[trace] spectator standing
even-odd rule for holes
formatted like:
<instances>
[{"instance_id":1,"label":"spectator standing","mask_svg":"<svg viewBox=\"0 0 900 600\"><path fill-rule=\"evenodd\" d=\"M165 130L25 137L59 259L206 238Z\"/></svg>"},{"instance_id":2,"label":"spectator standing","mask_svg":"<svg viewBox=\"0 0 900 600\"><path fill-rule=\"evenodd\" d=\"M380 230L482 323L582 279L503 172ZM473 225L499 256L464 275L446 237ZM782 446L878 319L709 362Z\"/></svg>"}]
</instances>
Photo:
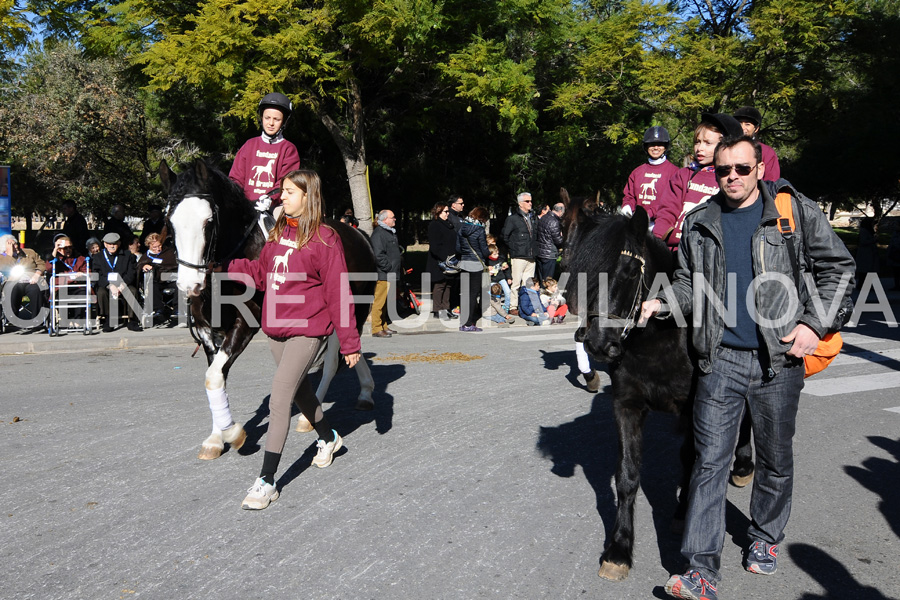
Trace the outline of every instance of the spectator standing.
<instances>
[{"instance_id":1,"label":"spectator standing","mask_svg":"<svg viewBox=\"0 0 900 600\"><path fill-rule=\"evenodd\" d=\"M397 281L401 277L402 257L395 228L396 220L393 212L389 210L381 210L376 217L376 226L371 237L378 273L371 315L371 332L374 337L390 337L396 332L388 328L390 322L387 307L389 299L393 297L391 290L391 280Z\"/></svg>"},{"instance_id":2,"label":"spectator standing","mask_svg":"<svg viewBox=\"0 0 900 600\"><path fill-rule=\"evenodd\" d=\"M65 200L61 206L61 211L65 218L65 222L63 226L62 233L68 237L73 247L73 253L82 254L89 236L89 229L85 217L78 211L77 206L73 200Z\"/></svg>"},{"instance_id":3,"label":"spectator standing","mask_svg":"<svg viewBox=\"0 0 900 600\"><path fill-rule=\"evenodd\" d=\"M240 148L236 155L228 176L242 188L247 199L257 203L257 210L267 211L271 204L280 202L278 194L273 198L268 198L278 183L289 173L298 169L300 165L299 154L295 145L284 138L284 130L292 114L292 103L284 94L274 92L265 95L259 103L257 113L261 128L261 135L250 139ZM265 195L269 200L260 200Z\"/></svg>"},{"instance_id":4,"label":"spectator standing","mask_svg":"<svg viewBox=\"0 0 900 600\"><path fill-rule=\"evenodd\" d=\"M668 160L666 154L670 144L670 137L668 132L664 127L654 126L646 130L643 137L643 147L647 157L647 162L638 167L630 174L623 192L622 213L631 216L637 206L643 207L650 218L652 224L656 216L657 206L656 201L659 193L664 190L673 174L678 171L678 167Z\"/></svg>"},{"instance_id":5,"label":"spectator standing","mask_svg":"<svg viewBox=\"0 0 900 600\"><path fill-rule=\"evenodd\" d=\"M540 280L554 277L558 257L563 248L564 243L561 224L561 219L565 211L565 205L559 201L544 217L539 219L537 226L537 236L536 240L537 248L536 257L538 276Z\"/></svg>"},{"instance_id":6,"label":"spectator standing","mask_svg":"<svg viewBox=\"0 0 900 600\"><path fill-rule=\"evenodd\" d=\"M0 295L9 297L6 307L11 309L10 317L16 317L26 295L30 299L26 307L30 316L23 331L30 333L43 328L45 302L44 295L47 285L43 276L45 263L33 249L20 247L18 240L12 234L0 235L0 269L5 281ZM19 267L18 272L13 270Z\"/></svg>"},{"instance_id":7,"label":"spectator standing","mask_svg":"<svg viewBox=\"0 0 900 600\"><path fill-rule=\"evenodd\" d=\"M437 202L432 209L432 218L428 228L429 251L426 261L426 270L430 274L432 283L432 312L435 317L443 319L455 319L459 317L451 311L450 301L452 288L458 277L445 274L439 264L456 253L456 232L449 218L450 212L449 206L442 202Z\"/></svg>"},{"instance_id":8,"label":"spectator standing","mask_svg":"<svg viewBox=\"0 0 900 600\"><path fill-rule=\"evenodd\" d=\"M460 319L463 323L458 330L465 332L478 332L483 331L475 325L481 316L482 276L486 269L489 252L486 239L485 226L489 218L487 210L483 207L474 207L463 222L457 237L456 249L459 260L461 287L468 287L468 303L461 304Z\"/></svg>"},{"instance_id":9,"label":"spectator standing","mask_svg":"<svg viewBox=\"0 0 900 600\"><path fill-rule=\"evenodd\" d=\"M93 262L98 278L96 282L96 293L98 305L98 313L102 321L102 331L107 333L113 331L117 323L112 323L110 307L112 302L117 302L127 287L135 301L138 297L136 286L136 263L133 253L122 250L120 234L111 232L103 236L104 248ZM141 331L142 329L130 302L125 301L126 309L129 319L126 327L132 331Z\"/></svg>"},{"instance_id":10,"label":"spectator standing","mask_svg":"<svg viewBox=\"0 0 900 600\"><path fill-rule=\"evenodd\" d=\"M448 199L449 212L448 217L454 229L454 233L458 233L461 227L463 218L464 218L462 212L465 205L463 198L456 194L451 194Z\"/></svg>"},{"instance_id":11,"label":"spectator standing","mask_svg":"<svg viewBox=\"0 0 900 600\"><path fill-rule=\"evenodd\" d=\"M776 153L773 148L759 141L758 135L761 125L762 117L760 112L756 108L749 106L742 106L733 113L734 118L739 121L744 134L757 140L762 150L762 161L766 165L764 180L771 181L777 181L780 177L780 164Z\"/></svg>"},{"instance_id":12,"label":"spectator standing","mask_svg":"<svg viewBox=\"0 0 900 600\"><path fill-rule=\"evenodd\" d=\"M689 566L685 575L672 575L664 590L675 598L716 598L725 536L726 493L732 456L746 403L753 423L755 446L758 458L750 503L749 545L742 564L749 572L767 575L776 573L778 551L790 513L794 475L792 444L804 374L803 357L815 350L821 336L843 323L823 322L811 298L798 305L794 291L783 283L810 271L822 305L829 306L849 296L851 286L841 290L841 277L853 273L853 260L817 205L797 192L787 181L763 182L765 168L758 142L747 136L724 140L715 150L715 170L721 192L689 214L686 220L671 288L659 297L643 302L639 325L654 316L671 316L671 301L685 317L695 311L691 340L699 371L692 411L696 458L689 485L688 505L681 551ZM786 239L777 227L780 214L774 199L779 192L790 193L796 234ZM760 274L780 275L784 280L768 280L748 295ZM712 288L701 290L699 281Z\"/></svg>"},{"instance_id":13,"label":"spectator standing","mask_svg":"<svg viewBox=\"0 0 900 600\"><path fill-rule=\"evenodd\" d=\"M893 231L889 242L887 256L887 262L894 279L893 290L900 290L900 223L895 223L895 227Z\"/></svg>"},{"instance_id":14,"label":"spectator standing","mask_svg":"<svg viewBox=\"0 0 900 600\"><path fill-rule=\"evenodd\" d=\"M743 134L740 125L732 116L720 113L704 113L694 133L694 161L690 166L680 169L671 177L669 184L657 199L658 206L653 234L667 242L669 249L675 252L678 248L682 233L682 223L686 214L695 207L705 202L719 191L718 183L714 173L713 156L716 146L725 137L739 137Z\"/></svg>"},{"instance_id":15,"label":"spectator standing","mask_svg":"<svg viewBox=\"0 0 900 600\"><path fill-rule=\"evenodd\" d=\"M275 479L290 425L292 403L296 405L309 422L313 424L319 437L313 466L324 469L332 464L334 453L342 447L342 438L329 423L309 381L308 372L329 335L335 331L346 363L351 369L360 360L360 338L353 319L354 309L342 244L336 232L323 223L323 205L320 179L314 171L293 171L280 182L283 210L257 260L236 259L225 265L229 272L251 275L257 289L276 298L263 304L262 329L269 338L269 346L276 364L269 402L269 421L262 467L258 477L242 502L242 509L263 510L279 497Z\"/></svg>"},{"instance_id":16,"label":"spectator standing","mask_svg":"<svg viewBox=\"0 0 900 600\"><path fill-rule=\"evenodd\" d=\"M858 288L862 286L868 273L877 273L878 269L878 251L876 233L876 220L872 217L866 216L860 220L859 227L859 234L855 260L856 264L856 283Z\"/></svg>"},{"instance_id":17,"label":"spectator standing","mask_svg":"<svg viewBox=\"0 0 900 600\"><path fill-rule=\"evenodd\" d=\"M161 241L164 244L168 236L168 232L166 222L162 212L162 207L158 204L150 204L148 208L148 216L142 225L142 229L140 237L141 248L144 249L148 247L146 239L149 235L155 233L160 235Z\"/></svg>"},{"instance_id":18,"label":"spectator standing","mask_svg":"<svg viewBox=\"0 0 900 600\"><path fill-rule=\"evenodd\" d=\"M509 250L511 266L511 289L518 290L528 278L535 277L535 246L537 231L537 223L531 210L532 204L532 195L528 192L523 192L517 195L517 210L507 217L504 223L501 235ZM518 294L513 294L511 300L510 314L518 315Z\"/></svg>"},{"instance_id":19,"label":"spectator standing","mask_svg":"<svg viewBox=\"0 0 900 600\"><path fill-rule=\"evenodd\" d=\"M103 237L110 233L115 233L119 235L120 243L122 247L128 247L135 236L125 220L126 216L124 205L116 204L111 207L109 216L105 222L103 232Z\"/></svg>"}]
</instances>

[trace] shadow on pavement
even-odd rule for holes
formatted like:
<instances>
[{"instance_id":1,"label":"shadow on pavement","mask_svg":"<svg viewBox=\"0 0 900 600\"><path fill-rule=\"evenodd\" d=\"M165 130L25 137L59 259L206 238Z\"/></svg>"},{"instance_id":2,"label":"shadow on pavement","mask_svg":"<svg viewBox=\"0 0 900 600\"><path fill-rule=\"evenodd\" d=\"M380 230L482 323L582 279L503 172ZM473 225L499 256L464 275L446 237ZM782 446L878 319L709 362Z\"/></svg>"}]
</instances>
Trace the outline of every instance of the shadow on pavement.
<instances>
[{"instance_id":1,"label":"shadow on pavement","mask_svg":"<svg viewBox=\"0 0 900 600\"><path fill-rule=\"evenodd\" d=\"M789 545L788 552L793 562L806 572L826 590L824 594L809 592L800 596L798 600L833 600L851 598L864 598L868 600L893 600L873 587L863 585L856 580L844 565L826 552L809 544L795 543Z\"/></svg>"},{"instance_id":2,"label":"shadow on pavement","mask_svg":"<svg viewBox=\"0 0 900 600\"><path fill-rule=\"evenodd\" d=\"M894 461L882 458L870 457L864 460L861 467L855 466L846 466L845 471L867 489L877 494L881 497L879 508L895 535L900 536L900 476L900 440L894 441L884 437L869 436L869 441L874 445L888 452L894 457Z\"/></svg>"}]
</instances>

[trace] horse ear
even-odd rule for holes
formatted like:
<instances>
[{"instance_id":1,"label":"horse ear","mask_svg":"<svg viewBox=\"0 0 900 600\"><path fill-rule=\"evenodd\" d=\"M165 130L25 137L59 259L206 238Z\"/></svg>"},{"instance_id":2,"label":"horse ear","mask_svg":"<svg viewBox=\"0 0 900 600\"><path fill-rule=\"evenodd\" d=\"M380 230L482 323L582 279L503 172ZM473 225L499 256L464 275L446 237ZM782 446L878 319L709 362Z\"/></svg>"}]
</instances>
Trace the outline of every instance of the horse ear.
<instances>
[{"instance_id":1,"label":"horse ear","mask_svg":"<svg viewBox=\"0 0 900 600\"><path fill-rule=\"evenodd\" d=\"M570 197L566 188L561 187L559 192L560 200L568 210L570 203Z\"/></svg>"},{"instance_id":2,"label":"horse ear","mask_svg":"<svg viewBox=\"0 0 900 600\"><path fill-rule=\"evenodd\" d=\"M197 159L194 165L195 169L195 173L198 179L205 182L209 177L209 175L206 163L202 159Z\"/></svg>"},{"instance_id":3,"label":"horse ear","mask_svg":"<svg viewBox=\"0 0 900 600\"><path fill-rule=\"evenodd\" d=\"M649 228L649 218L647 213L643 207L637 206L635 209L634 213L630 220L630 225L634 233L638 236L643 237L647 232Z\"/></svg>"},{"instance_id":4,"label":"horse ear","mask_svg":"<svg viewBox=\"0 0 900 600\"><path fill-rule=\"evenodd\" d=\"M167 196L169 194L176 177L175 173L170 169L164 158L159 165L159 172L162 185L164 191Z\"/></svg>"}]
</instances>

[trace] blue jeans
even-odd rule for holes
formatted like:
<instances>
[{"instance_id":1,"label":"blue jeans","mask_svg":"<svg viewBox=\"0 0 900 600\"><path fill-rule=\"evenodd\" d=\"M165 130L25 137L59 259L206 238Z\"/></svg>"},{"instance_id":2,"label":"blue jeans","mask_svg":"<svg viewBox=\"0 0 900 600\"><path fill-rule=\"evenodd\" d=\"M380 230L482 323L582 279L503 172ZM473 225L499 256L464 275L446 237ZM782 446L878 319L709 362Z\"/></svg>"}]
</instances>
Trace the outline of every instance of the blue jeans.
<instances>
[{"instance_id":1,"label":"blue jeans","mask_svg":"<svg viewBox=\"0 0 900 600\"><path fill-rule=\"evenodd\" d=\"M800 393L804 384L803 364L786 366L772 379L766 378L758 351L720 347L716 350L711 372L699 376L693 411L696 458L690 481L687 513L681 551L691 567L716 586L720 578L719 570L726 532L725 527L726 497L730 465L735 448L745 403L749 405L757 454L757 461L750 506L751 525L748 532L750 540L780 544L790 515L794 472L792 445Z\"/></svg>"},{"instance_id":2,"label":"blue jeans","mask_svg":"<svg viewBox=\"0 0 900 600\"><path fill-rule=\"evenodd\" d=\"M520 313L520 317L526 321L534 323L536 325L540 325L549 318L545 317L543 313L539 313L539 316L535 317L528 315L523 314L525 313Z\"/></svg>"},{"instance_id":3,"label":"blue jeans","mask_svg":"<svg viewBox=\"0 0 900 600\"><path fill-rule=\"evenodd\" d=\"M503 306L505 310L509 311L510 307L511 291L510 287L505 278L497 282L501 287L503 294L504 299L503 302Z\"/></svg>"}]
</instances>

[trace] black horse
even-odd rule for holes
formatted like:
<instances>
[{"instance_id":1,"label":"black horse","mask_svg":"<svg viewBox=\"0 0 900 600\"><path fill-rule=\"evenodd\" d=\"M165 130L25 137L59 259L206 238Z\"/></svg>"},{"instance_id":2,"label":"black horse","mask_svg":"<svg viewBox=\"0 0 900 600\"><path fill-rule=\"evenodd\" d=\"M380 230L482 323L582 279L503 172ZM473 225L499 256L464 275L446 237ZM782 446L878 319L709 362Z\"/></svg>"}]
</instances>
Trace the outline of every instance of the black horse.
<instances>
[{"instance_id":1,"label":"black horse","mask_svg":"<svg viewBox=\"0 0 900 600\"><path fill-rule=\"evenodd\" d=\"M239 422L223 430L215 423L230 422L231 418L225 387L229 369L260 328L262 293L248 288L241 283L224 278L212 286L210 263L224 263L234 258L257 258L266 241L266 236L259 224L260 214L244 196L242 190L223 173L203 160L198 160L178 177L163 160L160 166L161 181L169 199L167 214L169 230L174 236L178 263L177 286L188 298L191 333L204 349L208 363L205 385L213 417L213 432L203 442L199 457L205 460L218 458L224 450L224 442L238 450L247 437ZM326 224L335 229L341 239L349 272L370 274L376 271L374 256L367 235L338 221L326 220ZM355 298L372 295L374 281L351 280L351 289ZM370 308L370 302L357 301L355 305L357 326L361 329ZM364 372L368 377L370 399L372 383L367 364L363 358L355 367L365 390ZM330 336L328 345L337 344L336 336ZM330 352L337 362L338 351ZM364 408L372 408L370 401Z\"/></svg>"},{"instance_id":2,"label":"black horse","mask_svg":"<svg viewBox=\"0 0 900 600\"><path fill-rule=\"evenodd\" d=\"M674 528L684 519L689 478L695 458L691 421L694 384L694 370L688 343L689 330L675 321L651 319L645 326L637 327L641 304L670 280L675 266L674 257L664 244L648 231L649 220L645 211L639 207L631 218L595 210L582 210L579 202L570 202L564 222L567 244L564 265L569 277L567 296L574 310L585 319L582 332L586 349L593 358L608 365L613 397L613 408L619 439L619 460L616 474L617 514L611 537L601 558L600 577L619 581L627 577L632 566L634 535L634 504L639 485L642 456L642 432L645 419L650 409L679 414L679 428L686 435L681 450L682 475ZM752 476L753 469L748 430L737 453L736 467Z\"/></svg>"}]
</instances>

